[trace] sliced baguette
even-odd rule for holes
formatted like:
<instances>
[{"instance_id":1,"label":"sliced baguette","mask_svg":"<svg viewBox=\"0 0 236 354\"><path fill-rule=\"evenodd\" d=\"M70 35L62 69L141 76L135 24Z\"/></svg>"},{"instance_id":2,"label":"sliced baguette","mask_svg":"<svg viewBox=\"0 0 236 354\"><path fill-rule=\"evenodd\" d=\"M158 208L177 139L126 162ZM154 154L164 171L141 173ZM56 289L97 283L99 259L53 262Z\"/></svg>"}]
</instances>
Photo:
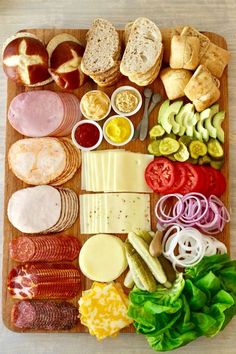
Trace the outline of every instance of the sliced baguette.
<instances>
[{"instance_id":1,"label":"sliced baguette","mask_svg":"<svg viewBox=\"0 0 236 354\"><path fill-rule=\"evenodd\" d=\"M122 58L120 69L121 73L127 76L131 74L144 74L154 66L158 58L161 54L162 48L162 36L160 31L158 27L153 22L146 18L139 18L134 21L129 33L128 40L124 54ZM128 25L127 31L129 31L129 27Z\"/></svg>"},{"instance_id":2,"label":"sliced baguette","mask_svg":"<svg viewBox=\"0 0 236 354\"><path fill-rule=\"evenodd\" d=\"M102 73L107 71L113 67L116 63L120 56L120 41L118 33L113 25L108 21L104 19L99 18L94 20L91 28L87 34L87 42L85 52L81 64L82 71L88 75L93 75L97 73Z\"/></svg>"}]
</instances>

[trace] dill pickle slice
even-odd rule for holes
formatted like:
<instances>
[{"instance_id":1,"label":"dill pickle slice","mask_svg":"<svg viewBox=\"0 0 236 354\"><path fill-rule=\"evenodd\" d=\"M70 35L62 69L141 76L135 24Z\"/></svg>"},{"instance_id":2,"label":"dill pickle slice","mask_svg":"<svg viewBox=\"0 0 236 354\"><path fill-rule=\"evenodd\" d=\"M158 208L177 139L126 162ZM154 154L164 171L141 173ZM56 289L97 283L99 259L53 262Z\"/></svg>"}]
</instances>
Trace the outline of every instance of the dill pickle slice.
<instances>
[{"instance_id":1,"label":"dill pickle slice","mask_svg":"<svg viewBox=\"0 0 236 354\"><path fill-rule=\"evenodd\" d=\"M183 142L180 141L179 144L180 144L180 148L179 149L174 155L175 160L180 161L178 162L183 162L188 160L189 158L189 152L187 146L185 146Z\"/></svg>"},{"instance_id":2,"label":"dill pickle slice","mask_svg":"<svg viewBox=\"0 0 236 354\"><path fill-rule=\"evenodd\" d=\"M219 170L223 167L224 161L224 159L223 159L219 161L212 161L210 162L210 166L218 170Z\"/></svg>"},{"instance_id":3,"label":"dill pickle slice","mask_svg":"<svg viewBox=\"0 0 236 354\"><path fill-rule=\"evenodd\" d=\"M199 165L206 165L211 163L211 159L209 155L205 155L204 157L199 158Z\"/></svg>"},{"instance_id":4,"label":"dill pickle slice","mask_svg":"<svg viewBox=\"0 0 236 354\"><path fill-rule=\"evenodd\" d=\"M163 138L160 142L159 149L161 154L164 155L170 155L178 151L180 146L179 142L174 139L166 137L167 138Z\"/></svg>"},{"instance_id":5,"label":"dill pickle slice","mask_svg":"<svg viewBox=\"0 0 236 354\"><path fill-rule=\"evenodd\" d=\"M193 140L191 137L184 135L185 136L181 136L178 140L178 141L183 143L184 145L189 146L190 144Z\"/></svg>"},{"instance_id":6,"label":"dill pickle slice","mask_svg":"<svg viewBox=\"0 0 236 354\"><path fill-rule=\"evenodd\" d=\"M155 140L151 142L148 146L148 152L153 155L158 156L162 156L162 153L161 155L159 147L161 140Z\"/></svg>"},{"instance_id":7,"label":"dill pickle slice","mask_svg":"<svg viewBox=\"0 0 236 354\"><path fill-rule=\"evenodd\" d=\"M207 148L206 144L200 141L196 140L195 140L190 143L189 148L190 154L193 159L197 159L201 156L205 156L207 153Z\"/></svg>"},{"instance_id":8,"label":"dill pickle slice","mask_svg":"<svg viewBox=\"0 0 236 354\"><path fill-rule=\"evenodd\" d=\"M207 145L208 154L213 158L218 159L222 159L224 156L224 152L222 146L218 140L216 139L210 139L210 140Z\"/></svg>"},{"instance_id":9,"label":"dill pickle slice","mask_svg":"<svg viewBox=\"0 0 236 354\"><path fill-rule=\"evenodd\" d=\"M150 139L157 139L161 137L165 134L165 131L162 126L158 124L159 125L156 125L151 129L149 133Z\"/></svg>"}]
</instances>

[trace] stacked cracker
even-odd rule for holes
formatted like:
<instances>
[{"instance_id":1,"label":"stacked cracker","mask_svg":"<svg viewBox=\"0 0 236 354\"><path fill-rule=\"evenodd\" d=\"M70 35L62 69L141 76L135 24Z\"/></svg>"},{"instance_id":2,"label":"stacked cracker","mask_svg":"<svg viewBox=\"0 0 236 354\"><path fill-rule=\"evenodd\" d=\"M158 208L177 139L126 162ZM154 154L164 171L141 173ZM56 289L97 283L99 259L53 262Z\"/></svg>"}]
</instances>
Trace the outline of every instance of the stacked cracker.
<instances>
[{"instance_id":1,"label":"stacked cracker","mask_svg":"<svg viewBox=\"0 0 236 354\"><path fill-rule=\"evenodd\" d=\"M9 167L16 176L27 184L35 185L50 184L56 186L62 185L72 178L79 167L81 162L80 153L68 138L56 139L58 138L45 137L47 138L33 138L18 140L11 146L8 155Z\"/></svg>"},{"instance_id":2,"label":"stacked cracker","mask_svg":"<svg viewBox=\"0 0 236 354\"><path fill-rule=\"evenodd\" d=\"M140 86L145 86L152 83L158 75L161 67L163 52L162 36L160 30L153 22L146 18L138 18L132 23L128 23L125 29L125 34L126 48L121 61L120 70L123 75L128 76L129 80Z\"/></svg>"},{"instance_id":3,"label":"stacked cracker","mask_svg":"<svg viewBox=\"0 0 236 354\"><path fill-rule=\"evenodd\" d=\"M120 65L121 49L121 44L120 40L119 35L114 26L107 20L98 18L94 20L91 28L88 32L86 38L87 38L87 42L84 54L82 59L81 66L82 71L89 76L101 87L106 86L110 86L114 84L118 81L120 77L120 73L119 69Z\"/></svg>"}]
</instances>

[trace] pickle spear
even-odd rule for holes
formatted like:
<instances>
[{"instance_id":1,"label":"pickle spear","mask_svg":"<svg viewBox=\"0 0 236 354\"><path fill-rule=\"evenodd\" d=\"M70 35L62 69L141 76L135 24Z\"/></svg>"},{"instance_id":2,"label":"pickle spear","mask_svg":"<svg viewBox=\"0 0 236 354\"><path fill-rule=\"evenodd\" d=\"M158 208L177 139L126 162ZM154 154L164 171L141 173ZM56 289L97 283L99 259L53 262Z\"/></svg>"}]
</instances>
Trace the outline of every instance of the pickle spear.
<instances>
[{"instance_id":1,"label":"pickle spear","mask_svg":"<svg viewBox=\"0 0 236 354\"><path fill-rule=\"evenodd\" d=\"M134 284L134 282L132 274L130 270L129 270L125 277L124 282L124 286L128 288L133 288Z\"/></svg>"},{"instance_id":2,"label":"pickle spear","mask_svg":"<svg viewBox=\"0 0 236 354\"><path fill-rule=\"evenodd\" d=\"M149 247L147 243L133 232L128 233L128 240L136 251L137 251L140 256L146 264L157 281L167 287L170 287L171 285L167 280L167 278L160 263L157 258L154 257L150 255L149 251Z\"/></svg>"},{"instance_id":3,"label":"pickle spear","mask_svg":"<svg viewBox=\"0 0 236 354\"><path fill-rule=\"evenodd\" d=\"M145 290L149 292L153 292L156 290L157 284L155 279L151 272L143 260L135 250L132 245L128 242L126 242L125 245L126 255L128 264L134 281L137 287L141 289L141 290Z\"/></svg>"}]
</instances>

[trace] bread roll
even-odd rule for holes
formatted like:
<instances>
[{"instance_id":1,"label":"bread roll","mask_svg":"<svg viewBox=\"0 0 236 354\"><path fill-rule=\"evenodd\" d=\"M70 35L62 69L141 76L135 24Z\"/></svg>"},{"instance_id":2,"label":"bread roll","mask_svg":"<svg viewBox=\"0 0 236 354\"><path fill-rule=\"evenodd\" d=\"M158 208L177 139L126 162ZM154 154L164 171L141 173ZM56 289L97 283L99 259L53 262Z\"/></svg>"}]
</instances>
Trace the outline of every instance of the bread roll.
<instances>
[{"instance_id":1,"label":"bread roll","mask_svg":"<svg viewBox=\"0 0 236 354\"><path fill-rule=\"evenodd\" d=\"M217 85L218 83L212 75L209 70L202 65L200 65L197 69L185 88L184 91L185 95L192 101L197 111L200 112L207 108L217 101L220 96L220 91Z\"/></svg>"},{"instance_id":2,"label":"bread roll","mask_svg":"<svg viewBox=\"0 0 236 354\"><path fill-rule=\"evenodd\" d=\"M4 71L9 78L13 80L19 84L26 86L38 86L45 85L53 80L52 79L48 71L48 54L46 49L43 43L34 35L30 33L26 32L20 32L7 39L3 46L3 67Z\"/></svg>"},{"instance_id":3,"label":"bread roll","mask_svg":"<svg viewBox=\"0 0 236 354\"><path fill-rule=\"evenodd\" d=\"M165 89L168 99L173 100L184 96L184 90L187 84L191 78L192 74L190 71L183 69L176 69L166 68L161 71L160 76L160 77L165 88Z\"/></svg>"},{"instance_id":4,"label":"bread roll","mask_svg":"<svg viewBox=\"0 0 236 354\"><path fill-rule=\"evenodd\" d=\"M218 78L222 78L221 77L225 68L228 64L230 59L230 52L212 43L211 42L207 50L201 59L200 63L204 65L207 69L208 68L211 73Z\"/></svg>"},{"instance_id":5,"label":"bread roll","mask_svg":"<svg viewBox=\"0 0 236 354\"><path fill-rule=\"evenodd\" d=\"M181 68L189 70L195 70L196 68L199 64L199 59L200 41L198 37L188 36L184 36L174 35L172 38L171 42L170 65L171 68L176 69L181 69Z\"/></svg>"},{"instance_id":6,"label":"bread roll","mask_svg":"<svg viewBox=\"0 0 236 354\"><path fill-rule=\"evenodd\" d=\"M184 27L178 26L179 27L171 28L165 28L161 29L163 46L164 46L164 51L163 60L164 62L169 64L170 59L171 45L171 40L174 35L180 35Z\"/></svg>"},{"instance_id":7,"label":"bread roll","mask_svg":"<svg viewBox=\"0 0 236 354\"><path fill-rule=\"evenodd\" d=\"M64 89L74 90L78 88L84 84L86 76L81 69L81 62L84 51L84 48L78 40L73 36L66 33L63 33L56 36L51 39L47 46L47 50L49 55L50 66L49 71L58 86Z\"/></svg>"},{"instance_id":8,"label":"bread roll","mask_svg":"<svg viewBox=\"0 0 236 354\"><path fill-rule=\"evenodd\" d=\"M209 38L204 35L194 28L193 27L185 26L181 33L181 36L193 36L199 38L200 42L199 59L201 59L203 55L204 55L208 48L210 44L210 42Z\"/></svg>"}]
</instances>

